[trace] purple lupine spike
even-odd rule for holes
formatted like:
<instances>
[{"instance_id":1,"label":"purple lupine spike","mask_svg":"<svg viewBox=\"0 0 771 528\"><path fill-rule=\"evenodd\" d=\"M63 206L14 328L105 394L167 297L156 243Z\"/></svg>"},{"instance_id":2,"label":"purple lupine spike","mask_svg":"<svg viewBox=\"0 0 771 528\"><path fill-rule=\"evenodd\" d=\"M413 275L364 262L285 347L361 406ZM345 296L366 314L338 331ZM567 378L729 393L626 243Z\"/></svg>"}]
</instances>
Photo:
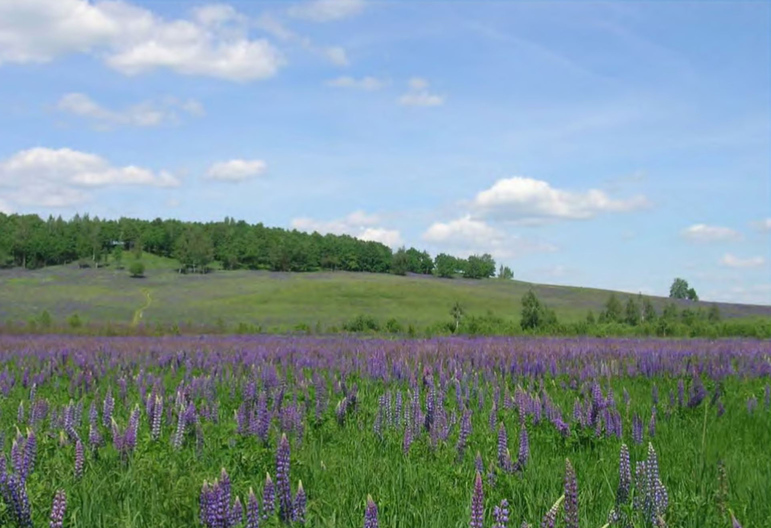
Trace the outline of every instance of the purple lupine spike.
<instances>
[{"instance_id":1,"label":"purple lupine spike","mask_svg":"<svg viewBox=\"0 0 771 528\"><path fill-rule=\"evenodd\" d=\"M80 479L83 475L84 463L84 447L80 439L77 439L75 446L75 462L74 471L76 479Z\"/></svg>"},{"instance_id":2,"label":"purple lupine spike","mask_svg":"<svg viewBox=\"0 0 771 528\"><path fill-rule=\"evenodd\" d=\"M530 453L529 440L528 433L526 427L522 426L520 432L520 439L518 455L517 462L517 467L521 470L523 470L527 463L529 459Z\"/></svg>"},{"instance_id":3,"label":"purple lupine spike","mask_svg":"<svg viewBox=\"0 0 771 528\"><path fill-rule=\"evenodd\" d=\"M218 482L220 500L222 504L223 519L229 517L231 501L231 481L224 467L221 469L220 478Z\"/></svg>"},{"instance_id":4,"label":"purple lupine spike","mask_svg":"<svg viewBox=\"0 0 771 528\"><path fill-rule=\"evenodd\" d=\"M123 445L126 452L129 453L133 451L136 446L140 414L139 406L136 406L131 415L125 432Z\"/></svg>"},{"instance_id":5,"label":"purple lupine spike","mask_svg":"<svg viewBox=\"0 0 771 528\"><path fill-rule=\"evenodd\" d=\"M471 414L469 410L465 410L461 419L459 435L456 447L458 455L460 461L463 457L471 431Z\"/></svg>"},{"instance_id":6,"label":"purple lupine spike","mask_svg":"<svg viewBox=\"0 0 771 528\"><path fill-rule=\"evenodd\" d=\"M625 443L621 445L619 464L619 483L616 496L616 504L619 505L625 504L628 500L631 483L631 468L629 450Z\"/></svg>"},{"instance_id":7,"label":"purple lupine spike","mask_svg":"<svg viewBox=\"0 0 771 528\"><path fill-rule=\"evenodd\" d=\"M472 498L471 509L470 528L483 528L484 514L484 506L483 487L481 474L477 471L475 478Z\"/></svg>"},{"instance_id":8,"label":"purple lupine spike","mask_svg":"<svg viewBox=\"0 0 771 528\"><path fill-rule=\"evenodd\" d=\"M540 528L554 528L559 511L559 509L565 497L563 494L552 506L546 513L543 518L541 523Z\"/></svg>"},{"instance_id":9,"label":"purple lupine spike","mask_svg":"<svg viewBox=\"0 0 771 528\"><path fill-rule=\"evenodd\" d=\"M16 522L17 527L22 528L32 528L32 524L30 506L24 480L16 475L9 474L6 485L8 489L8 493L10 500L11 511Z\"/></svg>"},{"instance_id":10,"label":"purple lupine spike","mask_svg":"<svg viewBox=\"0 0 771 528\"><path fill-rule=\"evenodd\" d=\"M482 457L480 452L478 451L477 451L475 459L475 468L477 473L482 474L484 473L484 466Z\"/></svg>"},{"instance_id":11,"label":"purple lupine spike","mask_svg":"<svg viewBox=\"0 0 771 528\"><path fill-rule=\"evenodd\" d=\"M204 480L199 498L199 517L200 523L204 526L211 526L212 518L211 510L212 510L211 490L207 481Z\"/></svg>"},{"instance_id":12,"label":"purple lupine spike","mask_svg":"<svg viewBox=\"0 0 771 528\"><path fill-rule=\"evenodd\" d=\"M404 454L408 454L413 440L413 433L412 428L409 424L405 427L402 445L402 449Z\"/></svg>"},{"instance_id":13,"label":"purple lupine spike","mask_svg":"<svg viewBox=\"0 0 771 528\"><path fill-rule=\"evenodd\" d=\"M243 506L241 502L239 497L236 497L232 506L230 510L229 519L229 526L234 527L242 523L243 517Z\"/></svg>"},{"instance_id":14,"label":"purple lupine spike","mask_svg":"<svg viewBox=\"0 0 771 528\"><path fill-rule=\"evenodd\" d=\"M33 430L29 429L27 431L27 437L24 443L22 466L20 472L20 476L24 482L34 469L36 460L37 450L37 441L36 436Z\"/></svg>"},{"instance_id":15,"label":"purple lupine spike","mask_svg":"<svg viewBox=\"0 0 771 528\"><path fill-rule=\"evenodd\" d=\"M658 388L656 384L654 384L652 388L652 398L653 404L654 406L658 405L659 401L659 392Z\"/></svg>"},{"instance_id":16,"label":"purple lupine spike","mask_svg":"<svg viewBox=\"0 0 771 528\"><path fill-rule=\"evenodd\" d=\"M64 518L66 510L66 495L64 491L60 489L56 491L53 501L50 519L50 528L62 528L63 526Z\"/></svg>"},{"instance_id":17,"label":"purple lupine spike","mask_svg":"<svg viewBox=\"0 0 771 528\"><path fill-rule=\"evenodd\" d=\"M748 414L753 414L757 407L758 402L754 395L748 398L747 403L746 402Z\"/></svg>"},{"instance_id":18,"label":"purple lupine spike","mask_svg":"<svg viewBox=\"0 0 771 528\"><path fill-rule=\"evenodd\" d=\"M378 517L378 510L377 505L372 498L371 495L368 495L364 518L364 528L378 528L379 524Z\"/></svg>"},{"instance_id":19,"label":"purple lupine spike","mask_svg":"<svg viewBox=\"0 0 771 528\"><path fill-rule=\"evenodd\" d=\"M732 528L742 528L742 526L736 518L733 512L731 512L731 516Z\"/></svg>"},{"instance_id":20,"label":"purple lupine spike","mask_svg":"<svg viewBox=\"0 0 771 528\"><path fill-rule=\"evenodd\" d=\"M643 424L642 420L636 412L633 417L633 429L632 434L633 440L635 444L642 444L643 440Z\"/></svg>"},{"instance_id":21,"label":"purple lupine spike","mask_svg":"<svg viewBox=\"0 0 771 528\"><path fill-rule=\"evenodd\" d=\"M104 427L110 427L112 420L112 414L114 410L114 405L115 403L112 394L111 389L108 390L103 402L103 412L102 416L103 422Z\"/></svg>"},{"instance_id":22,"label":"purple lupine spike","mask_svg":"<svg viewBox=\"0 0 771 528\"><path fill-rule=\"evenodd\" d=\"M291 521L292 499L290 484L290 446L285 434L282 434L277 450L276 459L276 485L279 504L279 516L285 522Z\"/></svg>"},{"instance_id":23,"label":"purple lupine spike","mask_svg":"<svg viewBox=\"0 0 771 528\"><path fill-rule=\"evenodd\" d=\"M183 410L180 407L178 410L178 416L177 427L173 436L172 437L172 446L175 450L179 450L181 448L184 438L186 424Z\"/></svg>"},{"instance_id":24,"label":"purple lupine spike","mask_svg":"<svg viewBox=\"0 0 771 528\"><path fill-rule=\"evenodd\" d=\"M294 502L292 514L292 521L299 524L304 525L306 517L307 497L302 485L302 481L298 481L298 490Z\"/></svg>"},{"instance_id":25,"label":"purple lupine spike","mask_svg":"<svg viewBox=\"0 0 771 528\"><path fill-rule=\"evenodd\" d=\"M578 487L576 473L568 458L566 459L565 480L565 501L564 505L565 513L565 522L566 528L578 528L579 524L578 507Z\"/></svg>"},{"instance_id":26,"label":"purple lupine spike","mask_svg":"<svg viewBox=\"0 0 771 528\"><path fill-rule=\"evenodd\" d=\"M497 447L498 463L501 468L506 469L508 445L508 440L507 431L503 422L499 423L498 434Z\"/></svg>"},{"instance_id":27,"label":"purple lupine spike","mask_svg":"<svg viewBox=\"0 0 771 528\"><path fill-rule=\"evenodd\" d=\"M20 426L24 423L25 417L25 412L24 405L23 401L20 401L19 404L17 412L17 422Z\"/></svg>"},{"instance_id":28,"label":"purple lupine spike","mask_svg":"<svg viewBox=\"0 0 771 528\"><path fill-rule=\"evenodd\" d=\"M157 394L155 398L151 420L151 436L153 440L157 440L160 438L161 430L161 419L163 412L163 398Z\"/></svg>"},{"instance_id":29,"label":"purple lupine spike","mask_svg":"<svg viewBox=\"0 0 771 528\"><path fill-rule=\"evenodd\" d=\"M256 497L252 488L250 488L247 500L246 509L246 528L259 528L260 517L259 514L259 505L257 497Z\"/></svg>"},{"instance_id":30,"label":"purple lupine spike","mask_svg":"<svg viewBox=\"0 0 771 528\"><path fill-rule=\"evenodd\" d=\"M652 409L652 411L648 426L648 434L650 438L654 438L656 430L656 417L657 411L655 405Z\"/></svg>"},{"instance_id":31,"label":"purple lupine spike","mask_svg":"<svg viewBox=\"0 0 771 528\"><path fill-rule=\"evenodd\" d=\"M269 474L266 474L266 480L263 492L263 518L267 519L275 513L275 498L276 494L275 485Z\"/></svg>"},{"instance_id":32,"label":"purple lupine spike","mask_svg":"<svg viewBox=\"0 0 771 528\"><path fill-rule=\"evenodd\" d=\"M509 520L509 514L508 503L506 499L502 499L499 505L494 507L493 515L494 519L494 523L492 528L506 528Z\"/></svg>"},{"instance_id":33,"label":"purple lupine spike","mask_svg":"<svg viewBox=\"0 0 771 528\"><path fill-rule=\"evenodd\" d=\"M103 440L101 435L98 430L98 429L95 423L91 423L89 426L89 444L92 449L95 449L101 445Z\"/></svg>"}]
</instances>

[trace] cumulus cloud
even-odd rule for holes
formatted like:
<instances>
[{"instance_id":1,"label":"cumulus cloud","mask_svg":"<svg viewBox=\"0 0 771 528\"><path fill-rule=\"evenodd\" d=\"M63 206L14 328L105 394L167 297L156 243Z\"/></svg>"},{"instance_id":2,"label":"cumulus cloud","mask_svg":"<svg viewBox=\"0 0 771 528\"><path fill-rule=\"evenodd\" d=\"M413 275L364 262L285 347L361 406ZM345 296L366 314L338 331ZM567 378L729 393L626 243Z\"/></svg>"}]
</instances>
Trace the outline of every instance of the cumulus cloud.
<instances>
[{"instance_id":1,"label":"cumulus cloud","mask_svg":"<svg viewBox=\"0 0 771 528\"><path fill-rule=\"evenodd\" d=\"M501 229L492 226L481 220L472 218L469 214L460 218L447 222L434 222L422 235L423 240L434 245L438 248L445 249L462 256L480 253L488 253L499 259L514 258L523 254L539 252L552 252L558 249L551 244L524 239L518 235L509 233Z\"/></svg>"},{"instance_id":2,"label":"cumulus cloud","mask_svg":"<svg viewBox=\"0 0 771 528\"><path fill-rule=\"evenodd\" d=\"M398 99L399 104L407 106L441 106L444 102L444 97L442 96L430 93L428 80L416 77L409 80L408 85L408 91Z\"/></svg>"},{"instance_id":3,"label":"cumulus cloud","mask_svg":"<svg viewBox=\"0 0 771 528\"><path fill-rule=\"evenodd\" d=\"M98 103L85 94L79 93L70 93L63 96L57 103L57 110L93 121L99 128L107 128L120 125L144 127L158 126L165 123L178 121L178 110L193 116L201 116L204 112L203 106L196 100L179 101L175 98L167 98L157 102L151 101L142 102L120 110L112 110Z\"/></svg>"},{"instance_id":4,"label":"cumulus cloud","mask_svg":"<svg viewBox=\"0 0 771 528\"><path fill-rule=\"evenodd\" d=\"M369 91L373 91L378 90L384 87L386 83L383 81L374 77L368 76L358 79L348 76L343 76L326 82L326 85L332 87L353 89Z\"/></svg>"},{"instance_id":5,"label":"cumulus cloud","mask_svg":"<svg viewBox=\"0 0 771 528\"><path fill-rule=\"evenodd\" d=\"M306 217L292 219L291 228L308 232L317 232L323 234L331 233L339 235L346 234L360 239L380 242L393 248L400 246L403 242L400 232L393 229L389 229L379 226L382 220L378 215L368 214L363 211L355 211L343 218L328 221L318 220Z\"/></svg>"},{"instance_id":6,"label":"cumulus cloud","mask_svg":"<svg viewBox=\"0 0 771 528\"><path fill-rule=\"evenodd\" d=\"M741 258L727 252L721 259L720 262L723 266L734 268L755 268L764 266L766 262L765 258L761 256L750 257L746 258Z\"/></svg>"},{"instance_id":7,"label":"cumulus cloud","mask_svg":"<svg viewBox=\"0 0 771 528\"><path fill-rule=\"evenodd\" d=\"M166 187L177 187L180 183L176 177L167 171L156 172L148 169L132 165L117 168L100 156L67 148L55 149L37 147L18 152L9 158L0 162L0 188L8 189L4 194L13 203L28 205L50 207L65 207L82 203L90 199L89 189L126 185L135 186Z\"/></svg>"},{"instance_id":8,"label":"cumulus cloud","mask_svg":"<svg viewBox=\"0 0 771 528\"><path fill-rule=\"evenodd\" d=\"M316 45L309 37L300 35L286 27L279 19L272 15L268 14L264 14L254 21L254 25L278 39L285 42L296 44L307 51L315 55L322 57L336 66L347 66L349 61L345 48L338 46L330 46L326 47Z\"/></svg>"},{"instance_id":9,"label":"cumulus cloud","mask_svg":"<svg viewBox=\"0 0 771 528\"><path fill-rule=\"evenodd\" d=\"M762 232L771 232L771 218L766 218L758 221L753 222L753 226L758 230Z\"/></svg>"},{"instance_id":10,"label":"cumulus cloud","mask_svg":"<svg viewBox=\"0 0 771 528\"><path fill-rule=\"evenodd\" d=\"M227 161L219 162L212 164L208 170L206 175L208 179L234 183L241 182L264 173L267 168L267 164L261 160L252 160L234 159Z\"/></svg>"},{"instance_id":11,"label":"cumulus cloud","mask_svg":"<svg viewBox=\"0 0 771 528\"><path fill-rule=\"evenodd\" d=\"M327 22L341 19L357 15L364 9L364 0L314 0L290 7L287 13L291 16L316 22Z\"/></svg>"},{"instance_id":12,"label":"cumulus cloud","mask_svg":"<svg viewBox=\"0 0 771 528\"><path fill-rule=\"evenodd\" d=\"M485 217L528 224L536 224L548 221L589 219L601 213L627 212L636 210L649 206L649 201L643 196L637 196L627 199L614 199L602 190L592 189L585 191L571 191L554 188L547 182L525 177L514 177L499 180L489 189L479 192L472 202L473 209Z\"/></svg>"},{"instance_id":13,"label":"cumulus cloud","mask_svg":"<svg viewBox=\"0 0 771 528\"><path fill-rule=\"evenodd\" d=\"M689 240L697 242L714 242L735 241L743 239L741 233L731 228L716 226L712 226L704 224L695 224L681 231L681 236Z\"/></svg>"},{"instance_id":14,"label":"cumulus cloud","mask_svg":"<svg viewBox=\"0 0 771 528\"><path fill-rule=\"evenodd\" d=\"M146 8L120 1L91 3L86 0L28 0L21 2L0 2L0 63L46 62L68 53L89 53L104 60L107 65L127 75L133 75L156 69L168 69L184 75L201 75L236 81L263 79L273 76L284 63L282 55L266 39L250 39L245 18L229 6L215 5L198 7L188 19L165 20Z\"/></svg>"}]
</instances>

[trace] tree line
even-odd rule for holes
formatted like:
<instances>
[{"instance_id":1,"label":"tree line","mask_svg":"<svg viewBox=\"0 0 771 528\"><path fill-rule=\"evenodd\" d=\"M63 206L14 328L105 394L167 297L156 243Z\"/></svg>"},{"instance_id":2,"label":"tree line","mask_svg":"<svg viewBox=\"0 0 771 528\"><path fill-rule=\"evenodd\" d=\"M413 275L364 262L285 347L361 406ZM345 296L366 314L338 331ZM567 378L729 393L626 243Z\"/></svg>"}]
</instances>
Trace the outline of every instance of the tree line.
<instances>
[{"instance_id":1,"label":"tree line","mask_svg":"<svg viewBox=\"0 0 771 528\"><path fill-rule=\"evenodd\" d=\"M143 220L134 218L104 219L78 214L68 220L51 216L45 219L35 215L0 214L0 268L17 266L30 269L76 262L83 267L97 267L109 264L121 267L126 260L138 261L144 251L160 256L178 259L181 272L208 272L216 261L224 270L247 269L262 269L276 271L307 272L325 270L404 274L409 273L478 279L496 276L496 263L489 254L460 258L442 253L433 258L427 251L403 247L395 251L380 242L361 240L348 235L321 234L265 226L261 223L253 224L227 217L222 221L202 223L168 219ZM501 267L499 272L507 279L514 277L510 269Z\"/></svg>"}]
</instances>

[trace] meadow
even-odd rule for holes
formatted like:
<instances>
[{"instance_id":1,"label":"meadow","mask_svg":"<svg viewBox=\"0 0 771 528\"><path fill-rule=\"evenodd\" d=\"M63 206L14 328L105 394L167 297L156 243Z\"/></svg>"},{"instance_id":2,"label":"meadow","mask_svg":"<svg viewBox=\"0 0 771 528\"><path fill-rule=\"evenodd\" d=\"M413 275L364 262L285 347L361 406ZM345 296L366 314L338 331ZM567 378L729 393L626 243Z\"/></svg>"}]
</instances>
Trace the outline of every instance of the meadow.
<instances>
[{"instance_id":1,"label":"meadow","mask_svg":"<svg viewBox=\"0 0 771 528\"><path fill-rule=\"evenodd\" d=\"M0 428L4 439L0 470L0 526L133 527L250 527L307 526L330 527L432 527L607 526L729 527L734 514L743 527L771 526L771 401L771 344L767 341L540 339L513 338L402 340L260 336L221 337L107 338L50 336L0 336Z\"/></svg>"},{"instance_id":2,"label":"meadow","mask_svg":"<svg viewBox=\"0 0 771 528\"><path fill-rule=\"evenodd\" d=\"M46 309L56 325L67 328L67 318L77 313L85 326L127 328L139 325L152 329L157 325L175 325L214 329L221 323L234 332L239 324L258 326L265 332L282 333L300 328L321 329L323 333L341 329L344 323L362 314L369 315L384 323L392 317L406 329L410 325L420 329L450 321L450 308L458 301L469 316L482 316L492 313L518 325L522 296L531 289L565 323L583 321L589 309L599 314L612 291L587 288L536 284L521 281L492 279L448 279L429 276L341 272L291 273L247 270L217 271L207 274L180 274L178 261L145 253L143 260L147 267L144 279L131 278L128 272L111 267L80 269L74 264L48 267L36 270L0 269L0 324L25 324ZM724 303L717 303L724 319L771 319L771 307ZM655 309L661 314L667 302L675 302L679 308L708 309L712 303L680 301L659 297L650 297ZM622 303L631 294L615 292Z\"/></svg>"}]
</instances>

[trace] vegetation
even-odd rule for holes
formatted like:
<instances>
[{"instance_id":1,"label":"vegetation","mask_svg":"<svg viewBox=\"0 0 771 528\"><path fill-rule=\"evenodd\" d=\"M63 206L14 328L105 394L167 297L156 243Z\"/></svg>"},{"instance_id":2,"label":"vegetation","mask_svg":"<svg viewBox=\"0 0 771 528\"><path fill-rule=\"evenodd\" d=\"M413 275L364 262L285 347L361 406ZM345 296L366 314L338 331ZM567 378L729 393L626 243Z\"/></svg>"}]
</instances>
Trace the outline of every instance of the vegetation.
<instances>
[{"instance_id":1,"label":"vegetation","mask_svg":"<svg viewBox=\"0 0 771 528\"><path fill-rule=\"evenodd\" d=\"M681 278L676 278L673 282L670 289L670 298L677 299L686 299L690 301L698 301L699 299L697 294L694 288L690 287L687 281Z\"/></svg>"},{"instance_id":2,"label":"vegetation","mask_svg":"<svg viewBox=\"0 0 771 528\"><path fill-rule=\"evenodd\" d=\"M208 337L151 339L0 336L0 430L6 438L0 490L0 525L8 528L54 526L71 528L146 527L348 527L377 525L398 528L490 527L506 508L509 527L553 525L541 522L556 501L557 527L600 527L613 517L634 527L720 528L731 526L732 514L746 526L767 527L771 521L771 474L767 454L771 408L767 358L771 350L769 343L543 339L437 339L430 342L347 338Z\"/></svg>"},{"instance_id":3,"label":"vegetation","mask_svg":"<svg viewBox=\"0 0 771 528\"><path fill-rule=\"evenodd\" d=\"M142 261L136 260L130 264L129 269L130 276L133 278L139 278L144 276L145 267Z\"/></svg>"}]
</instances>

